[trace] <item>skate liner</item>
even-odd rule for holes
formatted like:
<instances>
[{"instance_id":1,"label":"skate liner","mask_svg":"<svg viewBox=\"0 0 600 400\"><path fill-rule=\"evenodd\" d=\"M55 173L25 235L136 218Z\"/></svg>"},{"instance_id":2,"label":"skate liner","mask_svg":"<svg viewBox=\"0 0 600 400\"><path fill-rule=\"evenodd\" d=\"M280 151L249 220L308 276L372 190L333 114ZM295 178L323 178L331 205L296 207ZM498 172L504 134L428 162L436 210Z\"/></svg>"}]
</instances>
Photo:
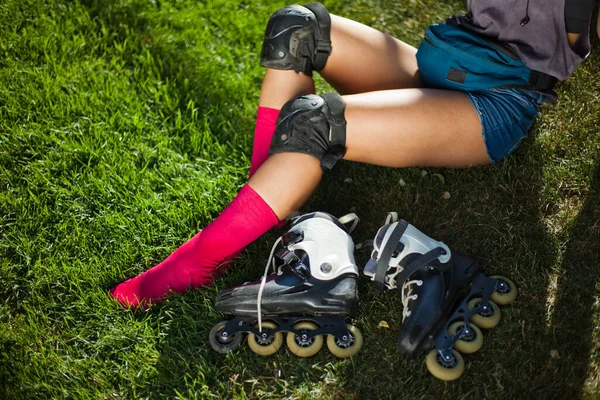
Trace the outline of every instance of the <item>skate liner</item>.
<instances>
[{"instance_id":1,"label":"skate liner","mask_svg":"<svg viewBox=\"0 0 600 400\"><path fill-rule=\"evenodd\" d=\"M217 352L226 353L238 347L246 335L250 349L260 355L275 354L283 344L284 338L290 351L301 358L315 355L321 348L326 340L329 351L339 358L347 358L356 354L362 346L362 333L354 326L346 324L346 319L357 312L359 303L357 287L358 271L354 257L354 243L350 235L358 222L358 217L353 213L338 219L326 213L315 212L294 218L290 229L276 241L269 256L263 279L220 291L216 300L216 310L234 317L230 320L220 322L213 327L209 336L211 347Z\"/></svg>"},{"instance_id":2,"label":"skate liner","mask_svg":"<svg viewBox=\"0 0 600 400\"><path fill-rule=\"evenodd\" d=\"M483 343L483 335L479 328L493 328L499 323L501 314L497 304L507 305L516 299L517 289L513 282L501 276L488 277L479 271L479 265L474 259L451 250L448 246L427 236L405 221L398 221L396 213L389 213L383 226L379 229L374 239L371 257L364 269L364 274L370 277L379 290L395 289L399 291L404 309L398 342L399 351L410 359L420 352L432 349L425 360L428 370L440 380L453 380L459 378L464 370L464 362L460 353L473 353L480 349Z\"/></svg>"}]
</instances>

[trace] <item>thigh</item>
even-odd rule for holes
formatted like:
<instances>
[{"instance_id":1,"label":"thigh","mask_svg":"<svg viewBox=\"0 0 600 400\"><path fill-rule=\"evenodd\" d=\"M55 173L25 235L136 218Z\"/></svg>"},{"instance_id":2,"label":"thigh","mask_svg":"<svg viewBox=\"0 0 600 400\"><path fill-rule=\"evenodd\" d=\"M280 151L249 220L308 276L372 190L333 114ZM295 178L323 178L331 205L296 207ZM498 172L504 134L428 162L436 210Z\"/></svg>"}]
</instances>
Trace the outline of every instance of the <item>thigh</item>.
<instances>
[{"instance_id":1,"label":"thigh","mask_svg":"<svg viewBox=\"0 0 600 400\"><path fill-rule=\"evenodd\" d=\"M344 158L349 160L391 167L426 166L464 167L490 163L482 135L482 128L479 116L468 96L458 91L427 89L401 89L344 96L346 104L347 136L347 152Z\"/></svg>"},{"instance_id":2,"label":"thigh","mask_svg":"<svg viewBox=\"0 0 600 400\"><path fill-rule=\"evenodd\" d=\"M332 15L331 35L332 47L332 52L325 67L321 72L322 77L342 94L351 94L402 88L419 87L423 85L418 71L415 48L378 30L348 19Z\"/></svg>"}]
</instances>

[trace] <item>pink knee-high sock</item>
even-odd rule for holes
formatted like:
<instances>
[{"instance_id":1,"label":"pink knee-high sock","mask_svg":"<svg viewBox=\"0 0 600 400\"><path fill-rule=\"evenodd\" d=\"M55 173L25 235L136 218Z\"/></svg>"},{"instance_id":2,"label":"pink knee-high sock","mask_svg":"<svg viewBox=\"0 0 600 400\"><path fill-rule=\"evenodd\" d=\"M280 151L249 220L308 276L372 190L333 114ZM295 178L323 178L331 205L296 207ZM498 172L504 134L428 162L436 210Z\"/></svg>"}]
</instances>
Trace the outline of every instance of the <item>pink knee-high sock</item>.
<instances>
[{"instance_id":1,"label":"pink knee-high sock","mask_svg":"<svg viewBox=\"0 0 600 400\"><path fill-rule=\"evenodd\" d=\"M264 107L258 107L256 125L254 136L253 149L249 176L250 178L264 162L268 158L268 154L272 139L272 137L276 127L276 121L280 110Z\"/></svg>"},{"instance_id":2,"label":"pink knee-high sock","mask_svg":"<svg viewBox=\"0 0 600 400\"><path fill-rule=\"evenodd\" d=\"M181 293L190 288L195 288L210 284L217 269L222 270L225 264L240 253L244 248L279 222L277 217L270 207L250 186L246 185L225 209L208 227L201 231L175 251L163 262L141 274L114 287L109 293L126 307L145 306L162 301L171 292Z\"/></svg>"}]
</instances>

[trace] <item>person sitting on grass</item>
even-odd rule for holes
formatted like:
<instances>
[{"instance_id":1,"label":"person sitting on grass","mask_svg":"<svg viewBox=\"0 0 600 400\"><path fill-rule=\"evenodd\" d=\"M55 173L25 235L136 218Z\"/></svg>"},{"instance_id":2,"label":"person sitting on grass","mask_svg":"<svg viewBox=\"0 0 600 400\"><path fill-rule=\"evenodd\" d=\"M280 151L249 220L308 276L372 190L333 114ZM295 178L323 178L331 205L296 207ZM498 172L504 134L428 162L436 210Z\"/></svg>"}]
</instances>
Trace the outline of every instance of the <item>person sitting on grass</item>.
<instances>
[{"instance_id":1,"label":"person sitting on grass","mask_svg":"<svg viewBox=\"0 0 600 400\"><path fill-rule=\"evenodd\" d=\"M527 133L544 102L556 103L554 84L567 78L590 52L589 28L596 0L469 0L467 14L429 27L418 50L399 40L360 23L331 14L319 3L289 6L276 11L268 21L261 57L261 65L267 67L260 94L250 171L248 182L217 218L155 267L114 287L109 293L125 307L147 306L164 300L168 295L207 285L247 246L302 206L316 188L324 173L340 159L391 167L431 166L461 168L498 162L515 150ZM312 72L317 71L338 92L316 96Z\"/></svg>"}]
</instances>

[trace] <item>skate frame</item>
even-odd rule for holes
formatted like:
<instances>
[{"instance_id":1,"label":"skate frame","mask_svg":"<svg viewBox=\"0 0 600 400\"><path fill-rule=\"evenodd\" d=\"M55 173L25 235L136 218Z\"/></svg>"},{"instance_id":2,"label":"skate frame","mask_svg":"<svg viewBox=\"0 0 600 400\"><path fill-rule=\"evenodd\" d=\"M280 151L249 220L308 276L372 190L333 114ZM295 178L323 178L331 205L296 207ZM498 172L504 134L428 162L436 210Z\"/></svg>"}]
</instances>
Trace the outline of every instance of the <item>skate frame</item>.
<instances>
[{"instance_id":1,"label":"skate frame","mask_svg":"<svg viewBox=\"0 0 600 400\"><path fill-rule=\"evenodd\" d=\"M457 340L471 334L472 330L469 324L473 315L478 313L483 314L494 312L490 302L490 296L499 286L505 283L486 276L482 273L478 272L474 279L468 294L459 305L456 310L447 320L441 331L437 335L435 339L435 346L438 350L439 354L445 362L451 363L453 358L452 349ZM463 329L458 331L453 335L449 335L449 326L453 323L458 321L463 321ZM478 305L469 311L467 304L470 300L481 297L481 301Z\"/></svg>"},{"instance_id":2,"label":"skate frame","mask_svg":"<svg viewBox=\"0 0 600 400\"><path fill-rule=\"evenodd\" d=\"M291 332L297 335L302 335L302 340L307 341L319 335L332 335L340 342L340 346L351 345L352 336L346 325L346 315L340 316L306 316L292 317L264 316L262 320L271 320L277 324L277 328L263 328L261 332L256 326L257 322L257 318L240 317L236 317L230 320L220 334L222 338L226 340L232 336L242 332L254 335L264 341L268 340L269 336L278 332ZM313 330L306 329L298 330L292 327L300 322L313 322L320 328Z\"/></svg>"}]
</instances>

